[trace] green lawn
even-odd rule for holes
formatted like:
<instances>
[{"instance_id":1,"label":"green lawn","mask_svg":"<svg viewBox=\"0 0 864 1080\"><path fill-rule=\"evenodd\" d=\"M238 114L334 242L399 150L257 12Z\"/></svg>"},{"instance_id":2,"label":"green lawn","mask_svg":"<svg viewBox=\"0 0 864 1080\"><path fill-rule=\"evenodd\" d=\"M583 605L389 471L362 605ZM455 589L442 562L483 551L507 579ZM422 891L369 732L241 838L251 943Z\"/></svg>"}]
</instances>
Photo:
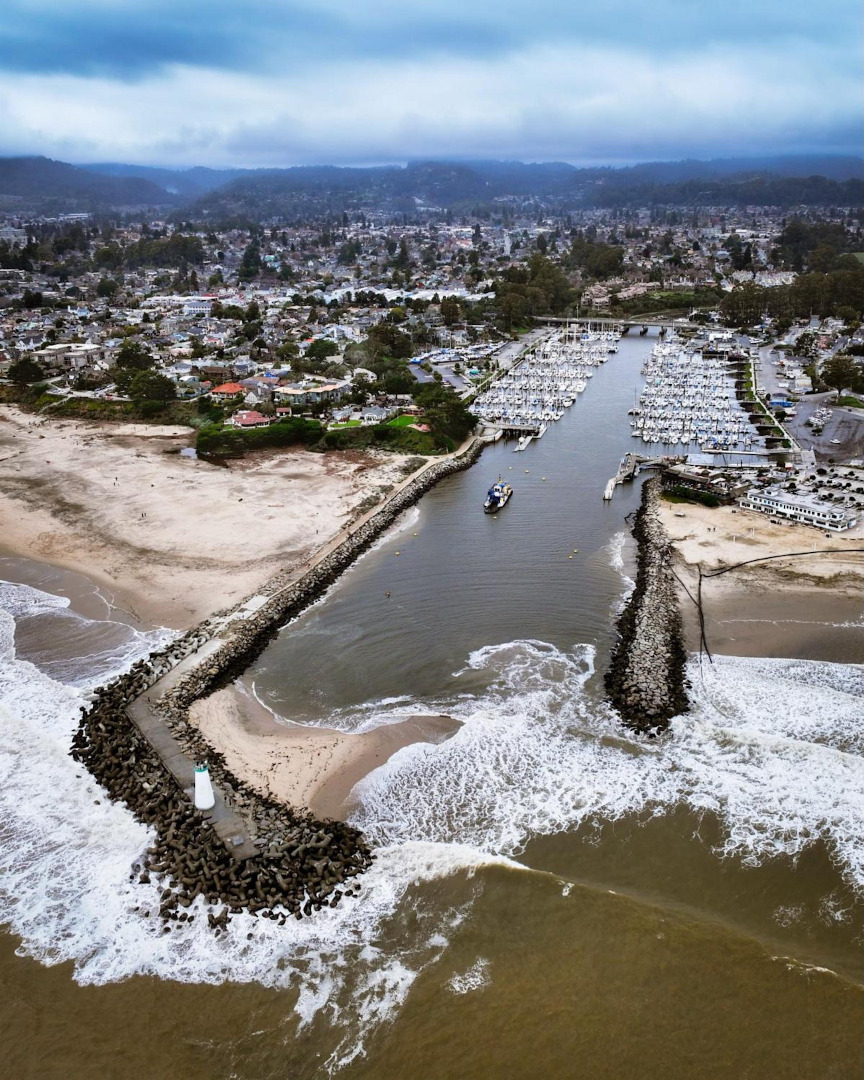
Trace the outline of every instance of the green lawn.
<instances>
[{"instance_id":1,"label":"green lawn","mask_svg":"<svg viewBox=\"0 0 864 1080\"><path fill-rule=\"evenodd\" d=\"M418 417L410 415L400 415L387 422L387 426L402 428L407 427L418 421Z\"/></svg>"},{"instance_id":2,"label":"green lawn","mask_svg":"<svg viewBox=\"0 0 864 1080\"><path fill-rule=\"evenodd\" d=\"M334 423L329 426L329 430L335 430L343 428L359 427L363 425L360 420L349 420L347 421L338 423Z\"/></svg>"}]
</instances>

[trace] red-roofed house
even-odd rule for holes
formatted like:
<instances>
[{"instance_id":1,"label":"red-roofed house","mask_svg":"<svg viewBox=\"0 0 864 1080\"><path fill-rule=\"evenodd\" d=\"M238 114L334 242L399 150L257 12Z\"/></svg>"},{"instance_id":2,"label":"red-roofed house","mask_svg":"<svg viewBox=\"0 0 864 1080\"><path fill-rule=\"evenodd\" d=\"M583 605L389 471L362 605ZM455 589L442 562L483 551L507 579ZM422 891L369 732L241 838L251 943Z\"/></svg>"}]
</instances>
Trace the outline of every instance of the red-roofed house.
<instances>
[{"instance_id":1,"label":"red-roofed house","mask_svg":"<svg viewBox=\"0 0 864 1080\"><path fill-rule=\"evenodd\" d=\"M227 424L234 427L245 428L251 428L268 426L276 421L276 417L267 417L254 410L240 410L227 420Z\"/></svg>"},{"instance_id":2,"label":"red-roofed house","mask_svg":"<svg viewBox=\"0 0 864 1080\"><path fill-rule=\"evenodd\" d=\"M237 383L229 383L220 384L211 391L211 395L214 399L222 401L241 395L245 393L244 387Z\"/></svg>"}]
</instances>

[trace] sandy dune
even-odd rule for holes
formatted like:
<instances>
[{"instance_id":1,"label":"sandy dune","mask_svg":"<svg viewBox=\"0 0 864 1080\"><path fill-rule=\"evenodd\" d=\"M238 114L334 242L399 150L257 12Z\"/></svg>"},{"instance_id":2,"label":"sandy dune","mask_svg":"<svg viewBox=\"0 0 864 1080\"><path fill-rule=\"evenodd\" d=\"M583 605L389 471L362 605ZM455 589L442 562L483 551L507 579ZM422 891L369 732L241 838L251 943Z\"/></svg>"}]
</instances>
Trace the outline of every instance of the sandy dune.
<instances>
[{"instance_id":1,"label":"sandy dune","mask_svg":"<svg viewBox=\"0 0 864 1080\"><path fill-rule=\"evenodd\" d=\"M368 454L320 454L301 449L271 452L225 466L209 464L178 453L193 441L192 429L128 424L100 424L33 417L12 406L0 407L0 541L9 553L24 555L82 572L117 593L121 603L149 622L183 628L253 592L278 570L301 564L349 521L360 505L402 478L405 457Z\"/></svg>"}]
</instances>

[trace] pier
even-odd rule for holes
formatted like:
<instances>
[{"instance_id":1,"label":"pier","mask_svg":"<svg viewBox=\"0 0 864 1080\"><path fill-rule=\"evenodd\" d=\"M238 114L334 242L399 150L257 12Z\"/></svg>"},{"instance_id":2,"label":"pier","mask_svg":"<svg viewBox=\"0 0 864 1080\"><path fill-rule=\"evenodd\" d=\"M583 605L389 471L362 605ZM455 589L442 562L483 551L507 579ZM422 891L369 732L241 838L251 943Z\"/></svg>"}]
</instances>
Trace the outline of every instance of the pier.
<instances>
[{"instance_id":1,"label":"pier","mask_svg":"<svg viewBox=\"0 0 864 1080\"><path fill-rule=\"evenodd\" d=\"M685 460L684 456L670 456L648 457L635 453L628 452L621 460L616 475L607 482L603 496L604 502L612 499L615 487L627 481L632 481L643 468L662 468Z\"/></svg>"}]
</instances>

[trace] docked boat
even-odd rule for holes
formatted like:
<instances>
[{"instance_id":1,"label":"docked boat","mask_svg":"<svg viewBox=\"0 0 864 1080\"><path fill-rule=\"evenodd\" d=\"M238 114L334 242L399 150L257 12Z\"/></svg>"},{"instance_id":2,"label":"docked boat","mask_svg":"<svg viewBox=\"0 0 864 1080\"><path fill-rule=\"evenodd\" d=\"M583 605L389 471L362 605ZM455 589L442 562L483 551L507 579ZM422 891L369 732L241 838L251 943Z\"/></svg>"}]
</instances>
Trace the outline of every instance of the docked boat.
<instances>
[{"instance_id":1,"label":"docked boat","mask_svg":"<svg viewBox=\"0 0 864 1080\"><path fill-rule=\"evenodd\" d=\"M500 478L489 490L483 505L484 512L488 514L494 514L504 506L512 495L512 487Z\"/></svg>"}]
</instances>

